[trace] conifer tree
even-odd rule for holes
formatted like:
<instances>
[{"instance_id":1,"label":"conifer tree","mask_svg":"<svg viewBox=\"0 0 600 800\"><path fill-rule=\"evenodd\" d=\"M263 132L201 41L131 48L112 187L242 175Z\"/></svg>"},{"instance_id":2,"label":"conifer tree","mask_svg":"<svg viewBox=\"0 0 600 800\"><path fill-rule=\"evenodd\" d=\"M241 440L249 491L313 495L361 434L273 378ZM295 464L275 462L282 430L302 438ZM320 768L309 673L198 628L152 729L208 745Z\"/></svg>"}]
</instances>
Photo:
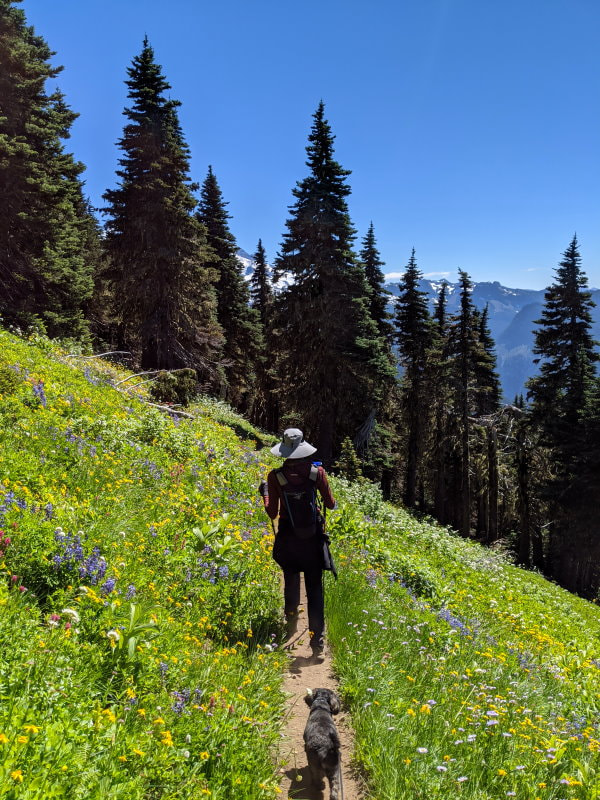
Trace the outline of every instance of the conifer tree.
<instances>
[{"instance_id":1,"label":"conifer tree","mask_svg":"<svg viewBox=\"0 0 600 800\"><path fill-rule=\"evenodd\" d=\"M417 499L417 487L419 478L424 426L426 422L425 398L426 372L428 352L432 344L432 328L426 293L418 289L422 275L418 268L413 247L411 256L399 286L399 295L397 299L395 320L396 336L403 373L401 384L408 440L407 444L404 501L407 506L414 507Z\"/></svg>"},{"instance_id":2,"label":"conifer tree","mask_svg":"<svg viewBox=\"0 0 600 800\"><path fill-rule=\"evenodd\" d=\"M219 184L210 166L203 185L197 216L207 229L209 245L216 258L215 265L219 277L216 284L217 298L217 316L225 337L224 355L228 385L226 399L240 410L250 409L256 379L255 364L262 347L258 311L251 308L249 290L242 273L242 266L237 256L237 245L228 223L229 217Z\"/></svg>"},{"instance_id":3,"label":"conifer tree","mask_svg":"<svg viewBox=\"0 0 600 800\"><path fill-rule=\"evenodd\" d=\"M46 92L46 82L59 74L62 68L49 64L53 53L44 40L27 25L24 13L16 7L17 0L0 0L0 198L2 210L0 217L0 314L8 324L26 325L38 319L51 336L87 337L88 327L84 315L93 290L93 277L98 239L95 222L84 199L80 175L84 168L63 147L76 115L68 107L60 91Z\"/></svg>"},{"instance_id":4,"label":"conifer tree","mask_svg":"<svg viewBox=\"0 0 600 800\"><path fill-rule=\"evenodd\" d=\"M434 515L443 524L448 523L447 512L449 445L451 422L448 410L451 404L451 393L449 383L449 371L448 348L449 326L447 306L448 285L446 281L442 282L433 314L432 343L428 359L426 390L431 398L432 408L432 428L431 437L432 443L431 480L433 491Z\"/></svg>"},{"instance_id":5,"label":"conifer tree","mask_svg":"<svg viewBox=\"0 0 600 800\"><path fill-rule=\"evenodd\" d=\"M540 365L539 374L528 382L528 399L532 400L533 421L540 426L543 443L555 450L563 473L568 472L572 456L579 448L577 433L579 419L587 401L594 377L594 364L600 359L591 332L591 310L595 305L587 288L587 278L582 269L577 240L574 236L557 269L555 282L547 289L541 318L536 321L534 352Z\"/></svg>"},{"instance_id":6,"label":"conifer tree","mask_svg":"<svg viewBox=\"0 0 600 800\"><path fill-rule=\"evenodd\" d=\"M281 248L275 264L277 274L290 273L294 281L280 296L278 304L278 338L281 354L280 373L286 377L281 396L287 410L301 415L306 433L317 446L322 460L329 464L345 436L352 438L368 419L374 425L386 384L394 375L375 322L369 314L369 294L364 272L353 250L355 232L350 220L346 198L352 192L346 181L349 174L334 158L334 137L324 114L324 104L320 103L314 116L307 149L309 174L292 190L295 201L291 207Z\"/></svg>"},{"instance_id":7,"label":"conifer tree","mask_svg":"<svg viewBox=\"0 0 600 800\"><path fill-rule=\"evenodd\" d=\"M391 323L391 317L387 310L387 304L392 294L384 288L385 278L382 269L384 265L377 248L373 223L371 222L369 229L363 240L362 248L359 254L360 260L364 268L368 286L370 290L370 302L369 307L370 315L377 325L380 335L391 344L394 329Z\"/></svg>"},{"instance_id":8,"label":"conifer tree","mask_svg":"<svg viewBox=\"0 0 600 800\"><path fill-rule=\"evenodd\" d=\"M254 267L253 273L250 282L250 294L252 306L258 311L263 332L270 323L270 314L272 309L273 297L273 292L269 278L269 271L266 259L266 254L261 239L259 239L256 252L253 257Z\"/></svg>"},{"instance_id":9,"label":"conifer tree","mask_svg":"<svg viewBox=\"0 0 600 800\"><path fill-rule=\"evenodd\" d=\"M471 505L470 450L470 441L471 425L469 419L470 415L475 412L474 402L475 398L475 368L481 352L478 334L478 321L471 295L473 283L467 273L459 269L460 301L459 313L452 318L449 331L449 374L452 393L457 440L454 479L454 495L457 501L453 521L464 536L470 535Z\"/></svg>"},{"instance_id":10,"label":"conifer tree","mask_svg":"<svg viewBox=\"0 0 600 800\"><path fill-rule=\"evenodd\" d=\"M259 239L257 249L253 257L254 268L250 283L250 293L252 305L259 317L260 339L263 345L255 360L256 385L251 415L254 423L270 431L276 431L278 426L277 374L275 369L274 348L272 325L274 299L264 247Z\"/></svg>"},{"instance_id":11,"label":"conifer tree","mask_svg":"<svg viewBox=\"0 0 600 800\"><path fill-rule=\"evenodd\" d=\"M123 332L124 343L139 353L142 367L151 369L196 368L201 379L214 385L219 379L218 360L222 342L222 334L216 319L214 279L204 228L192 215L196 202L192 192L197 188L189 179L189 152L178 121L177 109L180 103L164 96L170 87L155 59L153 49L145 37L141 53L132 60L126 83L131 104L124 113L128 120L119 143L123 153L117 173L119 185L105 193L108 216L106 245L110 261L108 275L113 287L116 313Z\"/></svg>"},{"instance_id":12,"label":"conifer tree","mask_svg":"<svg viewBox=\"0 0 600 800\"><path fill-rule=\"evenodd\" d=\"M540 365L540 373L528 382L532 424L539 430L541 444L550 449L555 474L546 478L544 491L553 519L550 540L551 574L571 590L585 591L591 579L586 577L590 559L600 554L596 508L600 497L597 489L598 462L595 452L597 441L598 380L595 374L595 364L600 359L591 332L591 309L595 306L587 286L587 278L582 269L577 240L574 236L557 269L555 282L546 290L544 307L535 332L534 352Z\"/></svg>"},{"instance_id":13,"label":"conifer tree","mask_svg":"<svg viewBox=\"0 0 600 800\"><path fill-rule=\"evenodd\" d=\"M480 416L494 413L499 408L501 400L501 391L500 382L496 367L495 343L491 335L488 323L489 309L487 303L482 312L475 312L475 320L480 347L475 357L474 369L475 395L475 413Z\"/></svg>"}]
</instances>

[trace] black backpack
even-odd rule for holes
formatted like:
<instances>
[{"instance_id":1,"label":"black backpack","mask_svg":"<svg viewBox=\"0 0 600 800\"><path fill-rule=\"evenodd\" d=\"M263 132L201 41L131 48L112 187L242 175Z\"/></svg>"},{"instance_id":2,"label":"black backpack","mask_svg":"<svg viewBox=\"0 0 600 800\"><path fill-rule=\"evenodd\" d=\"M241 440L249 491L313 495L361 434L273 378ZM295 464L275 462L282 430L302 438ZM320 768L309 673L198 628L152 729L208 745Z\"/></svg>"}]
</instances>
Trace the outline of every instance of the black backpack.
<instances>
[{"instance_id":1,"label":"black backpack","mask_svg":"<svg viewBox=\"0 0 600 800\"><path fill-rule=\"evenodd\" d=\"M292 485L285 476L282 470L278 470L276 474L293 530L294 534L303 540L316 535L320 515L317 504L316 495L316 483L318 476L318 467L312 465L306 483L298 485Z\"/></svg>"}]
</instances>

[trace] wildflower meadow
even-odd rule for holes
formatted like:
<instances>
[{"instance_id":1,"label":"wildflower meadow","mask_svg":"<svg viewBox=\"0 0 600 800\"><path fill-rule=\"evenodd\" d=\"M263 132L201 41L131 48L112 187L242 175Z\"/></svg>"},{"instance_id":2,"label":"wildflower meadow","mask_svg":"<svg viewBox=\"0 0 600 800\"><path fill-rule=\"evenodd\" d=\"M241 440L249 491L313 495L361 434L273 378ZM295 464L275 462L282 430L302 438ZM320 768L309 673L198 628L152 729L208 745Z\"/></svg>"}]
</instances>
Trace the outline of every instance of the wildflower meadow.
<instances>
[{"instance_id":1,"label":"wildflower meadow","mask_svg":"<svg viewBox=\"0 0 600 800\"><path fill-rule=\"evenodd\" d=\"M270 440L219 402L203 398L187 410L193 419L168 414L146 403L145 386L105 361L69 353L42 337L25 340L0 332L0 797L35 799L269 798L279 796L280 740L285 722L285 697L280 687L290 659L283 649L279 572L271 558L272 532L255 487L275 461L262 446ZM329 515L328 526L340 574L338 583L326 576L328 637L341 690L356 732L355 765L364 778L365 796L377 800L463 797L472 800L597 800L600 796L600 609L513 565L501 556L383 502L374 486L337 479L332 479L339 509Z\"/></svg>"},{"instance_id":2,"label":"wildflower meadow","mask_svg":"<svg viewBox=\"0 0 600 800\"><path fill-rule=\"evenodd\" d=\"M351 708L357 737L357 760L368 776L372 796L380 800L462 797L474 800L499 800L513 796L522 800L589 800L600 797L600 608L570 594L533 573L511 566L499 555L382 503L375 488L360 488L338 481L336 487L344 509L329 530L344 554L339 583L328 592L329 630L344 698Z\"/></svg>"}]
</instances>

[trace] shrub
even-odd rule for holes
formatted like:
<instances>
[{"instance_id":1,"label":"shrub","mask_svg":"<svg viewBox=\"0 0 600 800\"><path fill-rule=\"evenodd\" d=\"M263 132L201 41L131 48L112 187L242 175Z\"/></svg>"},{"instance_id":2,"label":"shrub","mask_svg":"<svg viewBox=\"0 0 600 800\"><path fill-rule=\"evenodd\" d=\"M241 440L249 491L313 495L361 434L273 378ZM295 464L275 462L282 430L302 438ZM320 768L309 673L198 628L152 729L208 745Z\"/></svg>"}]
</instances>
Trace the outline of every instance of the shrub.
<instances>
[{"instance_id":1,"label":"shrub","mask_svg":"<svg viewBox=\"0 0 600 800\"><path fill-rule=\"evenodd\" d=\"M153 383L150 394L152 398L158 402L180 404L185 406L190 404L197 393L197 375L195 370L187 368L169 372L165 371L160 372Z\"/></svg>"}]
</instances>

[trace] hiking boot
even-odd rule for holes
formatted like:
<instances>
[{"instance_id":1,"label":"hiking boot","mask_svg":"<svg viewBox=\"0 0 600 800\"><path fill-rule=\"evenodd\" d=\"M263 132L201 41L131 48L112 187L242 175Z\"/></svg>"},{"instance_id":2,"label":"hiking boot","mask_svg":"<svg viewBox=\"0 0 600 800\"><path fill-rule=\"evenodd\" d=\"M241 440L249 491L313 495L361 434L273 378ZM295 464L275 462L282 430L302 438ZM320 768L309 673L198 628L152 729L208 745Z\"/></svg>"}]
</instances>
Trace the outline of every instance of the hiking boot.
<instances>
[{"instance_id":1,"label":"hiking boot","mask_svg":"<svg viewBox=\"0 0 600 800\"><path fill-rule=\"evenodd\" d=\"M324 649L324 640L323 636L313 636L310 641L310 647L313 651L313 655L317 656L322 654Z\"/></svg>"}]
</instances>

